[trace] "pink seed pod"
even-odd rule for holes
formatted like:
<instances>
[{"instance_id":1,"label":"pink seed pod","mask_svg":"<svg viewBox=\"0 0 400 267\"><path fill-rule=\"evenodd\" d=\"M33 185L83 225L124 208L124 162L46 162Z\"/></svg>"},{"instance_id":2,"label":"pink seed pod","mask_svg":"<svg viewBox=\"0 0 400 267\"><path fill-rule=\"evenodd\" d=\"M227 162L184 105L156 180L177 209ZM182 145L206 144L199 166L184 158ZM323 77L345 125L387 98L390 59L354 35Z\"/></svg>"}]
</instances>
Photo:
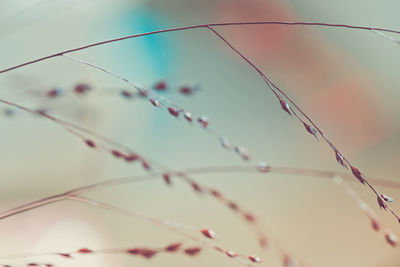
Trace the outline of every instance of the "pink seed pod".
<instances>
[{"instance_id":1,"label":"pink seed pod","mask_svg":"<svg viewBox=\"0 0 400 267\"><path fill-rule=\"evenodd\" d=\"M347 169L348 168L347 165L344 160L343 156L337 151L335 153L337 162L341 165Z\"/></svg>"},{"instance_id":2,"label":"pink seed pod","mask_svg":"<svg viewBox=\"0 0 400 267\"><path fill-rule=\"evenodd\" d=\"M229 205L229 209L230 208L234 211L238 211L239 210L239 206L234 202L229 202L228 207Z\"/></svg>"},{"instance_id":3,"label":"pink seed pod","mask_svg":"<svg viewBox=\"0 0 400 267\"><path fill-rule=\"evenodd\" d=\"M133 255L137 255L141 254L141 249L139 248L133 248L126 250L126 253Z\"/></svg>"},{"instance_id":4,"label":"pink seed pod","mask_svg":"<svg viewBox=\"0 0 400 267\"><path fill-rule=\"evenodd\" d=\"M141 255L144 257L149 259L155 256L158 252L157 250L150 249L144 248L142 249L141 250Z\"/></svg>"},{"instance_id":5,"label":"pink seed pod","mask_svg":"<svg viewBox=\"0 0 400 267\"><path fill-rule=\"evenodd\" d=\"M247 221L251 222L255 222L256 220L255 216L253 214L249 213L244 213L244 216Z\"/></svg>"},{"instance_id":6,"label":"pink seed pod","mask_svg":"<svg viewBox=\"0 0 400 267\"><path fill-rule=\"evenodd\" d=\"M282 99L280 99L280 104L283 110L287 112L290 116L292 116L291 112L291 108L290 107L287 103L287 102Z\"/></svg>"},{"instance_id":7,"label":"pink seed pod","mask_svg":"<svg viewBox=\"0 0 400 267\"><path fill-rule=\"evenodd\" d=\"M96 147L95 143L91 140L87 140L89 139L85 140L85 143L90 147L95 148Z\"/></svg>"},{"instance_id":8,"label":"pink seed pod","mask_svg":"<svg viewBox=\"0 0 400 267\"><path fill-rule=\"evenodd\" d=\"M126 98L128 98L128 99L133 97L133 93L129 91L125 90L123 90L120 92L121 96L122 96Z\"/></svg>"},{"instance_id":9,"label":"pink seed pod","mask_svg":"<svg viewBox=\"0 0 400 267\"><path fill-rule=\"evenodd\" d=\"M193 118L192 114L189 112L184 112L184 117L187 121L192 122Z\"/></svg>"},{"instance_id":10,"label":"pink seed pod","mask_svg":"<svg viewBox=\"0 0 400 267\"><path fill-rule=\"evenodd\" d=\"M382 208L386 210L388 207L385 201L381 196L377 196L377 201L380 208L382 209Z\"/></svg>"},{"instance_id":11,"label":"pink seed pod","mask_svg":"<svg viewBox=\"0 0 400 267\"><path fill-rule=\"evenodd\" d=\"M112 150L111 152L115 157L120 158L124 157L124 154L117 150Z\"/></svg>"},{"instance_id":12,"label":"pink seed pod","mask_svg":"<svg viewBox=\"0 0 400 267\"><path fill-rule=\"evenodd\" d=\"M351 169L354 176L363 184L365 184L365 179L362 173L356 168L352 166L351 165Z\"/></svg>"},{"instance_id":13,"label":"pink seed pod","mask_svg":"<svg viewBox=\"0 0 400 267\"><path fill-rule=\"evenodd\" d=\"M198 118L198 121L200 125L204 128L206 128L208 126L209 122L208 118L206 116L202 116Z\"/></svg>"},{"instance_id":14,"label":"pink seed pod","mask_svg":"<svg viewBox=\"0 0 400 267\"><path fill-rule=\"evenodd\" d=\"M372 218L370 219L371 221L371 225L373 229L374 230L378 232L379 231L381 227L377 219L376 218Z\"/></svg>"},{"instance_id":15,"label":"pink seed pod","mask_svg":"<svg viewBox=\"0 0 400 267\"><path fill-rule=\"evenodd\" d=\"M168 110L170 114L176 117L180 116L179 115L179 110L176 109L172 107L168 107Z\"/></svg>"},{"instance_id":16,"label":"pink seed pod","mask_svg":"<svg viewBox=\"0 0 400 267\"><path fill-rule=\"evenodd\" d=\"M150 98L149 100L151 104L152 102L153 106L158 107L160 107L160 102L158 100Z\"/></svg>"},{"instance_id":17,"label":"pink seed pod","mask_svg":"<svg viewBox=\"0 0 400 267\"><path fill-rule=\"evenodd\" d=\"M160 91L165 91L167 89L167 85L166 81L160 81L156 83L153 87L155 90Z\"/></svg>"},{"instance_id":18,"label":"pink seed pod","mask_svg":"<svg viewBox=\"0 0 400 267\"><path fill-rule=\"evenodd\" d=\"M193 93L193 90L188 86L182 86L179 90L179 92L185 95L189 95Z\"/></svg>"},{"instance_id":19,"label":"pink seed pod","mask_svg":"<svg viewBox=\"0 0 400 267\"><path fill-rule=\"evenodd\" d=\"M194 182L192 182L191 185L194 190L198 192L203 192L203 190L200 186L200 185Z\"/></svg>"},{"instance_id":20,"label":"pink seed pod","mask_svg":"<svg viewBox=\"0 0 400 267\"><path fill-rule=\"evenodd\" d=\"M222 197L222 196L221 192L218 191L214 189L210 189L209 191L211 195L212 195L217 198L221 199Z\"/></svg>"},{"instance_id":21,"label":"pink seed pod","mask_svg":"<svg viewBox=\"0 0 400 267\"><path fill-rule=\"evenodd\" d=\"M82 248L77 251L77 252L81 254L89 254L94 252L90 249L88 248L87 248Z\"/></svg>"},{"instance_id":22,"label":"pink seed pod","mask_svg":"<svg viewBox=\"0 0 400 267\"><path fill-rule=\"evenodd\" d=\"M58 255L63 257L66 258L72 258L72 256L68 253L58 253Z\"/></svg>"},{"instance_id":23,"label":"pink seed pod","mask_svg":"<svg viewBox=\"0 0 400 267\"><path fill-rule=\"evenodd\" d=\"M226 149L230 149L231 147L229 142L226 138L222 137L218 138L220 139L221 146Z\"/></svg>"},{"instance_id":24,"label":"pink seed pod","mask_svg":"<svg viewBox=\"0 0 400 267\"><path fill-rule=\"evenodd\" d=\"M256 263L261 263L262 262L261 258L257 257L259 256L251 255L253 256L249 256L248 259L253 262Z\"/></svg>"},{"instance_id":25,"label":"pink seed pod","mask_svg":"<svg viewBox=\"0 0 400 267\"><path fill-rule=\"evenodd\" d=\"M381 198L386 201L386 202L391 203L393 202L393 198L390 197L384 194L380 194Z\"/></svg>"},{"instance_id":26,"label":"pink seed pod","mask_svg":"<svg viewBox=\"0 0 400 267\"><path fill-rule=\"evenodd\" d=\"M262 162L259 162L257 167L260 172L268 172L270 170L270 166L268 166L265 162L261 161Z\"/></svg>"},{"instance_id":27,"label":"pink seed pod","mask_svg":"<svg viewBox=\"0 0 400 267\"><path fill-rule=\"evenodd\" d=\"M170 185L171 183L170 174L166 173L165 173L162 175L163 179L167 185Z\"/></svg>"},{"instance_id":28,"label":"pink seed pod","mask_svg":"<svg viewBox=\"0 0 400 267\"><path fill-rule=\"evenodd\" d=\"M137 155L133 153L131 153L129 154L124 156L125 161L130 162L136 161L137 160L141 158Z\"/></svg>"},{"instance_id":29,"label":"pink seed pod","mask_svg":"<svg viewBox=\"0 0 400 267\"><path fill-rule=\"evenodd\" d=\"M142 98L143 97L147 98L148 94L149 94L147 90L143 89L139 89L139 94Z\"/></svg>"},{"instance_id":30,"label":"pink seed pod","mask_svg":"<svg viewBox=\"0 0 400 267\"><path fill-rule=\"evenodd\" d=\"M75 86L74 91L77 94L84 94L91 90L91 87L89 85L84 83L80 83Z\"/></svg>"},{"instance_id":31,"label":"pink seed pod","mask_svg":"<svg viewBox=\"0 0 400 267\"><path fill-rule=\"evenodd\" d=\"M142 162L142 167L146 170L150 170L151 168L151 167L147 161L143 160L142 160L141 164Z\"/></svg>"},{"instance_id":32,"label":"pink seed pod","mask_svg":"<svg viewBox=\"0 0 400 267\"><path fill-rule=\"evenodd\" d=\"M285 267L299 267L299 264L297 260L292 257L288 255L287 255L285 256L284 257L283 262Z\"/></svg>"},{"instance_id":33,"label":"pink seed pod","mask_svg":"<svg viewBox=\"0 0 400 267\"><path fill-rule=\"evenodd\" d=\"M226 250L225 253L228 257L233 257L231 258L236 257L238 256L238 254L231 250Z\"/></svg>"},{"instance_id":34,"label":"pink seed pod","mask_svg":"<svg viewBox=\"0 0 400 267\"><path fill-rule=\"evenodd\" d=\"M268 241L266 237L265 236L261 236L258 241L259 241L259 245L263 248L267 247L268 245Z\"/></svg>"},{"instance_id":35,"label":"pink seed pod","mask_svg":"<svg viewBox=\"0 0 400 267\"><path fill-rule=\"evenodd\" d=\"M247 161L249 160L249 156L247 150L244 148L243 147L239 147L235 146L235 151L241 156L243 160Z\"/></svg>"},{"instance_id":36,"label":"pink seed pod","mask_svg":"<svg viewBox=\"0 0 400 267\"><path fill-rule=\"evenodd\" d=\"M390 232L389 232L385 234L385 238L388 243L393 247L396 247L398 244L398 240L396 235Z\"/></svg>"},{"instance_id":37,"label":"pink seed pod","mask_svg":"<svg viewBox=\"0 0 400 267\"><path fill-rule=\"evenodd\" d=\"M204 236L211 239L215 239L216 237L216 233L213 231L209 229L202 229L201 232Z\"/></svg>"},{"instance_id":38,"label":"pink seed pod","mask_svg":"<svg viewBox=\"0 0 400 267\"><path fill-rule=\"evenodd\" d=\"M311 126L303 122L304 125L307 131L311 134L318 140L317 133L317 131Z\"/></svg>"},{"instance_id":39,"label":"pink seed pod","mask_svg":"<svg viewBox=\"0 0 400 267\"><path fill-rule=\"evenodd\" d=\"M188 255L189 256L194 256L201 252L201 248L197 247L191 247L193 248L188 248L184 250L184 253Z\"/></svg>"},{"instance_id":40,"label":"pink seed pod","mask_svg":"<svg viewBox=\"0 0 400 267\"><path fill-rule=\"evenodd\" d=\"M52 89L47 92L47 96L51 98L55 98L61 95L62 94L62 90L59 88L56 88Z\"/></svg>"},{"instance_id":41,"label":"pink seed pod","mask_svg":"<svg viewBox=\"0 0 400 267\"><path fill-rule=\"evenodd\" d=\"M170 252L175 252L179 250L182 245L181 243L175 243L168 245L165 249L165 251Z\"/></svg>"}]
</instances>

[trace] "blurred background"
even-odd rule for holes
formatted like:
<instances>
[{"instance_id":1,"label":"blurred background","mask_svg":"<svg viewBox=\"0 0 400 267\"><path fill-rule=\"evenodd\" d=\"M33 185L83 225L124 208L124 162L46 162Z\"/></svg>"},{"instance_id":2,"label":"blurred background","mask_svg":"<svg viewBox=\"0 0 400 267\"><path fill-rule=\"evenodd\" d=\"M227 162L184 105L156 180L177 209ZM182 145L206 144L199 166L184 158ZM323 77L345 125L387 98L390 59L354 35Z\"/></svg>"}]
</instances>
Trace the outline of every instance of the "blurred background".
<instances>
[{"instance_id":1,"label":"blurred background","mask_svg":"<svg viewBox=\"0 0 400 267\"><path fill-rule=\"evenodd\" d=\"M219 32L247 56L304 109L351 162L369 177L400 182L398 167L400 160L400 127L398 66L400 58L400 46L372 32L333 28L273 26L218 27ZM195 114L208 116L211 127L234 142L244 146L250 151L252 164L262 160L271 165L342 171L328 146L307 133L302 125L282 111L274 96L256 73L210 31L197 29L132 39L87 49L70 55L103 67L150 88L160 81L166 81L167 90L161 94ZM305 0L246 0L159 1L153 0L86 0L1 0L0 7L0 69L71 48L118 37L174 27L217 22L273 20L337 23L400 29L399 2L394 0L383 3L367 0L329 2ZM11 100L36 110L45 109L51 114L95 131L129 146L139 153L175 170L196 167L227 165L246 165L237 155L223 150L212 135L154 108L144 100L122 98L119 91L129 88L122 81L84 65L59 57L8 72L0 75L1 98ZM399 248L390 248L381 234L373 231L368 220L352 200L329 180L295 175L229 173L192 176L199 182L219 189L227 196L254 211L271 239L310 266L400 266ZM127 164L104 152L92 149L51 121L0 104L0 210L6 210L20 204L106 179L145 173L139 165ZM178 241L195 246L190 240L143 221L66 200L0 221L0 258L16 254L71 251L83 247L98 249L138 246L158 247ZM176 179L170 188L161 179L107 188L88 194L92 198L143 214L201 228L210 228L217 232L220 245L247 254L255 253L263 259L265 266L282 266L281 256L273 249L263 251L244 222L212 198L195 194L188 186ZM50 262L60 266L232 266L236 263L212 250L206 250L194 258L177 255L160 255L150 260L122 255L102 255L82 256L69 260L54 255L0 262L14 266L25 266L28 261ZM400 235L399 225L388 213L380 211L371 192L357 182L348 184L375 210L384 224ZM78 83L88 83L93 90L85 95L68 94L55 98L46 97L47 91L57 88L62 92L70 92ZM399 189L377 187L394 198L400 198ZM198 89L188 96L179 92L182 85ZM400 210L395 200L392 208Z\"/></svg>"}]
</instances>

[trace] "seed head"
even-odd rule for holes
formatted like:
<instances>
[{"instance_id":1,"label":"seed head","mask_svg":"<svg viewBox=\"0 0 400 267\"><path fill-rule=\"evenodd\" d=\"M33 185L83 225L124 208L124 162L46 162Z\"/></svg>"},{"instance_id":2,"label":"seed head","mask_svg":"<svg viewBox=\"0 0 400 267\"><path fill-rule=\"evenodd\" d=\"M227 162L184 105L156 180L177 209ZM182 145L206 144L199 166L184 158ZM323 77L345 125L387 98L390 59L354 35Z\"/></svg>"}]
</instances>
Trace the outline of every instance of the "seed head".
<instances>
[{"instance_id":1,"label":"seed head","mask_svg":"<svg viewBox=\"0 0 400 267\"><path fill-rule=\"evenodd\" d=\"M234 251L230 250L226 250L225 253L228 257L237 257L238 256Z\"/></svg>"},{"instance_id":2,"label":"seed head","mask_svg":"<svg viewBox=\"0 0 400 267\"><path fill-rule=\"evenodd\" d=\"M175 252L179 250L182 244L180 243L175 243L168 245L165 249L165 251L171 252Z\"/></svg>"},{"instance_id":3,"label":"seed head","mask_svg":"<svg viewBox=\"0 0 400 267\"><path fill-rule=\"evenodd\" d=\"M77 251L77 252L81 254L89 254L94 252L90 249L88 248L87 248L82 248Z\"/></svg>"},{"instance_id":4,"label":"seed head","mask_svg":"<svg viewBox=\"0 0 400 267\"><path fill-rule=\"evenodd\" d=\"M352 166L351 165L351 169L354 176L363 184L365 184L365 179L362 173L356 168Z\"/></svg>"},{"instance_id":5,"label":"seed head","mask_svg":"<svg viewBox=\"0 0 400 267\"><path fill-rule=\"evenodd\" d=\"M220 137L220 142L222 147L226 149L230 149L231 147L229 142L226 138L222 137Z\"/></svg>"},{"instance_id":6,"label":"seed head","mask_svg":"<svg viewBox=\"0 0 400 267\"><path fill-rule=\"evenodd\" d=\"M262 161L258 163L258 170L261 172L268 172L270 170L270 166L267 165L266 162Z\"/></svg>"},{"instance_id":7,"label":"seed head","mask_svg":"<svg viewBox=\"0 0 400 267\"><path fill-rule=\"evenodd\" d=\"M201 248L195 247L191 247L193 248L188 248L184 250L185 251L183 252L189 256L194 256L201 252Z\"/></svg>"},{"instance_id":8,"label":"seed head","mask_svg":"<svg viewBox=\"0 0 400 267\"><path fill-rule=\"evenodd\" d=\"M198 121L202 127L206 128L208 126L209 122L208 118L206 116L202 116L198 118Z\"/></svg>"},{"instance_id":9,"label":"seed head","mask_svg":"<svg viewBox=\"0 0 400 267\"><path fill-rule=\"evenodd\" d=\"M282 99L280 99L280 104L283 110L287 112L290 116L292 116L291 111L291 109L287 102Z\"/></svg>"},{"instance_id":10,"label":"seed head","mask_svg":"<svg viewBox=\"0 0 400 267\"><path fill-rule=\"evenodd\" d=\"M211 239L215 239L216 235L217 234L213 231L209 229L205 229L201 230L201 233L206 237Z\"/></svg>"},{"instance_id":11,"label":"seed head","mask_svg":"<svg viewBox=\"0 0 400 267\"><path fill-rule=\"evenodd\" d=\"M390 232L389 232L385 234L386 241L393 247L396 247L398 244L398 240L396 235Z\"/></svg>"},{"instance_id":12,"label":"seed head","mask_svg":"<svg viewBox=\"0 0 400 267\"><path fill-rule=\"evenodd\" d=\"M168 110L170 114L176 117L180 116L179 115L179 110L176 109L172 107L168 107Z\"/></svg>"},{"instance_id":13,"label":"seed head","mask_svg":"<svg viewBox=\"0 0 400 267\"><path fill-rule=\"evenodd\" d=\"M85 140L85 143L90 147L95 148L96 147L95 143L91 140L87 140L89 139Z\"/></svg>"},{"instance_id":14,"label":"seed head","mask_svg":"<svg viewBox=\"0 0 400 267\"><path fill-rule=\"evenodd\" d=\"M166 81L161 81L157 82L154 86L154 89L158 91L165 91L167 89L167 85Z\"/></svg>"},{"instance_id":15,"label":"seed head","mask_svg":"<svg viewBox=\"0 0 400 267\"><path fill-rule=\"evenodd\" d=\"M307 131L311 134L318 140L317 133L317 132L314 127L311 126L303 122L304 125Z\"/></svg>"},{"instance_id":16,"label":"seed head","mask_svg":"<svg viewBox=\"0 0 400 267\"><path fill-rule=\"evenodd\" d=\"M184 112L184 117L187 121L192 122L193 118L192 114L189 112Z\"/></svg>"},{"instance_id":17,"label":"seed head","mask_svg":"<svg viewBox=\"0 0 400 267\"><path fill-rule=\"evenodd\" d=\"M380 194L381 198L387 202L390 203L394 202L392 201L394 200L390 197L384 194Z\"/></svg>"},{"instance_id":18,"label":"seed head","mask_svg":"<svg viewBox=\"0 0 400 267\"><path fill-rule=\"evenodd\" d=\"M256 263L261 263L262 262L261 258L257 257L259 256L251 255L253 256L249 256L248 259L253 262Z\"/></svg>"},{"instance_id":19,"label":"seed head","mask_svg":"<svg viewBox=\"0 0 400 267\"><path fill-rule=\"evenodd\" d=\"M154 105L152 106L159 107L160 107L160 102L158 100L151 98L148 100Z\"/></svg>"},{"instance_id":20,"label":"seed head","mask_svg":"<svg viewBox=\"0 0 400 267\"><path fill-rule=\"evenodd\" d=\"M347 169L348 168L346 163L345 162L343 157L340 152L336 151L335 153L337 162L341 165Z\"/></svg>"}]
</instances>

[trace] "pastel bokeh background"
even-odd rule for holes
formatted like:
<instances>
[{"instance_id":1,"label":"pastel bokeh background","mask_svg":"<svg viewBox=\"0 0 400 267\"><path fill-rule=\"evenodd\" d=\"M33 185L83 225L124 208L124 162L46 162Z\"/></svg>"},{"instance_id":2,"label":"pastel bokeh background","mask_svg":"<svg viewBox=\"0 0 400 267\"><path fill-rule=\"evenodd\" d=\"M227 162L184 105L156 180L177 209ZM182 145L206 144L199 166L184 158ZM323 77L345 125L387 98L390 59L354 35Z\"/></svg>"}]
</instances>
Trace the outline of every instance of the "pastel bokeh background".
<instances>
[{"instance_id":1,"label":"pastel bokeh background","mask_svg":"<svg viewBox=\"0 0 400 267\"><path fill-rule=\"evenodd\" d=\"M398 66L400 57L400 46L371 32L330 28L271 26L219 27L221 33L259 66L309 114L349 159L369 177L400 182L398 172L400 157L400 127ZM283 112L270 91L256 73L209 31L197 29L133 39L89 49L72 54L149 87L161 80L166 80L170 88L164 95L195 114L206 114L212 127L236 143L246 146L251 153L253 165L262 159L271 165L342 171L329 147L310 136L298 122ZM107 39L166 28L214 22L274 20L324 22L383 27L399 29L398 1L340 1L330 2L305 0L267 1L255 0L149 1L121 0L84 1L44 0L2 0L0 6L0 69L60 51ZM128 101L115 92L127 87L124 83L106 74L63 58L55 58L0 75L1 97L35 109L46 107L51 114L86 127L130 146L140 153L176 170L199 166L246 165L237 156L222 149L217 140L200 129L184 123L140 100ZM367 219L349 197L329 180L294 175L229 173L193 176L203 183L220 189L228 196L255 211L271 239L311 266L396 266L400 265L399 248L389 247L381 235L372 230ZM5 106L1 104L0 131L0 209L5 210L20 204L105 179L143 173L141 166L125 164L104 152L93 150L52 122L18 111L11 116L4 116ZM143 221L73 202L66 201L0 220L0 256L74 250L81 247L97 249L136 246L162 246L175 241L194 244L177 235ZM167 187L161 179L104 189L91 193L90 197L143 214L216 231L223 246L262 257L266 266L280 266L281 260L273 250L262 251L244 222L210 197L195 195L189 187L176 179L173 187ZM118 255L82 256L69 261L56 256L32 258L41 262L45 260L61 266L231 266L236 263L208 249L195 258L176 255L160 255L150 260ZM95 90L84 97L71 96L52 100L33 96L27 92L44 92L55 87L69 89L80 82L89 83ZM385 225L400 235L399 225L389 214L378 210L375 197L358 183L348 183L376 211ZM198 85L200 90L190 96L177 95L176 90L183 85ZM378 188L393 197L400 199L400 191L389 188ZM14 266L25 266L27 259L3 261ZM394 201L393 208L398 211L398 204Z\"/></svg>"}]
</instances>

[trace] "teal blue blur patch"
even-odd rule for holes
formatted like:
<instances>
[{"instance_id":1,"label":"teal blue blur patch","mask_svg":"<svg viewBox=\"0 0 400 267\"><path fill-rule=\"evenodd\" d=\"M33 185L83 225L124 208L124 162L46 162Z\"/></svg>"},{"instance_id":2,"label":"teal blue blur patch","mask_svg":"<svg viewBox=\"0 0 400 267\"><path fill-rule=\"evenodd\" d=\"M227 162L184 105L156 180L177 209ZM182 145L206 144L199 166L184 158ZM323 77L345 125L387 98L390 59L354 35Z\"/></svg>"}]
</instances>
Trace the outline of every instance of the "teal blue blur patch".
<instances>
[{"instance_id":1,"label":"teal blue blur patch","mask_svg":"<svg viewBox=\"0 0 400 267\"><path fill-rule=\"evenodd\" d=\"M132 41L128 41L126 46L124 46L121 52L122 54L131 53L139 54L140 56L141 63L148 73L153 74L150 76L162 78L168 75L168 71L172 69L175 56L173 43L175 42L171 36L164 34L157 34L138 38ZM136 7L133 9L119 15L117 24L122 26L120 27L127 30L124 31L129 34L138 34L157 30L164 29L166 25L171 25L172 21L165 17L165 15L146 7Z\"/></svg>"}]
</instances>

